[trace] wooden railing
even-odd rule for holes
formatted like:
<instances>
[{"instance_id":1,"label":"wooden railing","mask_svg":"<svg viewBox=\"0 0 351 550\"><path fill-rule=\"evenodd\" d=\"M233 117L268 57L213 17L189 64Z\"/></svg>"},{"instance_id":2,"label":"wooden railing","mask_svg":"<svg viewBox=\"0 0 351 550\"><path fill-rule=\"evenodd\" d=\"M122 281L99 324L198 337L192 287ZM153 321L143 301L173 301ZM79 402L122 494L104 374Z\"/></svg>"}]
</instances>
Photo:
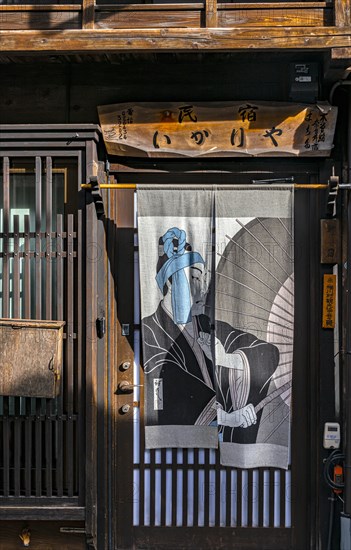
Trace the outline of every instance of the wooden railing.
<instances>
[{"instance_id":1,"label":"wooden railing","mask_svg":"<svg viewBox=\"0 0 351 550\"><path fill-rule=\"evenodd\" d=\"M203 2L174 2L156 4L145 2L125 3L102 0L82 0L81 4L76 1L63 0L59 3L44 2L26 3L19 0L2 0L0 7L0 30L38 30L95 29L203 28L260 27L347 27L351 25L350 0L318 1L281 1L277 0L268 2L256 1L218 3L217 0L207 0Z\"/></svg>"},{"instance_id":2,"label":"wooden railing","mask_svg":"<svg viewBox=\"0 0 351 550\"><path fill-rule=\"evenodd\" d=\"M313 50L329 51L331 60L345 60L348 64L351 57L351 0L303 1L255 1L220 3L216 0L207 0L195 3L190 2L148 3L113 2L109 0L82 0L82 3L0 4L0 46L2 54L35 52L40 54L53 52L78 53L86 52L105 53L141 51L159 52L192 51L204 50L208 51ZM0 0L6 2L17 0Z\"/></svg>"}]
</instances>

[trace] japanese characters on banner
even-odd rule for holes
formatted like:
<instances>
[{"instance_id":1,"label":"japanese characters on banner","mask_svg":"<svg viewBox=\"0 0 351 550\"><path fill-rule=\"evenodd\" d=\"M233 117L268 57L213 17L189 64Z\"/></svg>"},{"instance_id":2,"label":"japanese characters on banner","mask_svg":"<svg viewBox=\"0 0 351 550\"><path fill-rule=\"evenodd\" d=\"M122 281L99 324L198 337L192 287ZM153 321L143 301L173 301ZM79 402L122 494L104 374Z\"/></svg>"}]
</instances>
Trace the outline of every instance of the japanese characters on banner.
<instances>
[{"instance_id":1,"label":"japanese characters on banner","mask_svg":"<svg viewBox=\"0 0 351 550\"><path fill-rule=\"evenodd\" d=\"M332 150L337 113L337 108L326 103L312 104L303 104L268 102L257 102L247 100L239 102L155 103L125 103L98 107L99 116L105 142L108 153L113 155L158 157L179 156L195 157L204 156L273 156L328 156Z\"/></svg>"},{"instance_id":2,"label":"japanese characters on banner","mask_svg":"<svg viewBox=\"0 0 351 550\"><path fill-rule=\"evenodd\" d=\"M323 307L322 328L328 328L335 329L336 309L336 295L337 291L336 284L336 274L324 274L323 279Z\"/></svg>"}]
</instances>

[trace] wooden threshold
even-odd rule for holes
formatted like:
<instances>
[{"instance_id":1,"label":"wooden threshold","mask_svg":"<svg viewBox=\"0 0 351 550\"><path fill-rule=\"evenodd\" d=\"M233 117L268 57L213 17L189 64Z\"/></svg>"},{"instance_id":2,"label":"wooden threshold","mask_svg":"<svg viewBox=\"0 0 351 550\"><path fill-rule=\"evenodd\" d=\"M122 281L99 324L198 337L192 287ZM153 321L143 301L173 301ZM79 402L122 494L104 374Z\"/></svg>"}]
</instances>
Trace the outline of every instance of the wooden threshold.
<instances>
[{"instance_id":1,"label":"wooden threshold","mask_svg":"<svg viewBox=\"0 0 351 550\"><path fill-rule=\"evenodd\" d=\"M44 519L49 520L84 521L85 517L85 508L76 506L48 506L43 505L39 506L0 506L0 520L24 520L42 520Z\"/></svg>"},{"instance_id":2,"label":"wooden threshold","mask_svg":"<svg viewBox=\"0 0 351 550\"><path fill-rule=\"evenodd\" d=\"M279 550L290 547L291 533L291 529L287 528L276 528L272 529L262 528L241 528L207 527L169 527L163 528L166 535L161 536L161 527L133 527L133 537L135 548L149 548L161 550L165 548L165 541L164 536L167 536L167 540L170 548L178 548L187 549L200 548L205 549L204 540L207 542L206 548L215 548L219 550L224 550L235 547L241 550L254 550L258 540L262 542L262 549Z\"/></svg>"}]
</instances>

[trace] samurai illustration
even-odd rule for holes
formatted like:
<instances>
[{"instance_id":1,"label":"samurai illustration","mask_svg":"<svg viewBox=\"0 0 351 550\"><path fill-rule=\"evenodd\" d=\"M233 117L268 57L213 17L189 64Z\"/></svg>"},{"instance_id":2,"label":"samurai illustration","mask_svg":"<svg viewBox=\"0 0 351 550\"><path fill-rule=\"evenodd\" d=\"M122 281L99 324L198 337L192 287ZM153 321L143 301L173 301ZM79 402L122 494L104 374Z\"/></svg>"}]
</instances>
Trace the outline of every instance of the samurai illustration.
<instances>
[{"instance_id":1,"label":"samurai illustration","mask_svg":"<svg viewBox=\"0 0 351 550\"><path fill-rule=\"evenodd\" d=\"M255 443L270 380L277 368L279 361L278 347L224 321L216 321L215 330L211 322L211 275L201 254L193 249L187 239L185 231L177 227L171 227L159 240L159 255L156 270L156 283L163 296L155 312L142 320L144 358L143 363L144 373L148 380L146 395L146 416L148 425L218 426L220 440L241 443Z\"/></svg>"}]
</instances>

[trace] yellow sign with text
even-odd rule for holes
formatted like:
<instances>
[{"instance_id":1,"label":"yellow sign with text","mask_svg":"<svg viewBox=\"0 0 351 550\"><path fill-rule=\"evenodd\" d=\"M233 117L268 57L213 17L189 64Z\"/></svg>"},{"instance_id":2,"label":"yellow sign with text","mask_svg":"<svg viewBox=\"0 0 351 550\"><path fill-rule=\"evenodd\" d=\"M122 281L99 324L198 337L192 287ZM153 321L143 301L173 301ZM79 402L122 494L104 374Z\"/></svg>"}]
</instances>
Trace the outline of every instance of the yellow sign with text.
<instances>
[{"instance_id":1,"label":"yellow sign with text","mask_svg":"<svg viewBox=\"0 0 351 550\"><path fill-rule=\"evenodd\" d=\"M336 275L332 274L325 274L323 277L323 309L322 328L326 328L333 329L335 328L336 306L337 294L337 288Z\"/></svg>"}]
</instances>

